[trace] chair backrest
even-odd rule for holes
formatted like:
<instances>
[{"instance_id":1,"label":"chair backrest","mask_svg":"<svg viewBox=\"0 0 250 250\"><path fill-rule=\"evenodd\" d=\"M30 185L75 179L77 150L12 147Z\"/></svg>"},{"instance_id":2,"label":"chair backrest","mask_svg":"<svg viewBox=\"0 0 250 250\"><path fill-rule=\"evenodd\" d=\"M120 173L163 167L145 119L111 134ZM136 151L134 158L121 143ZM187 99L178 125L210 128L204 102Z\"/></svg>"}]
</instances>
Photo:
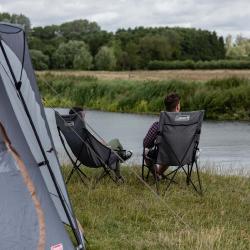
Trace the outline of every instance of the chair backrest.
<instances>
[{"instance_id":1,"label":"chair backrest","mask_svg":"<svg viewBox=\"0 0 250 250\"><path fill-rule=\"evenodd\" d=\"M157 163L170 166L183 166L187 164L192 164L195 158L195 154L198 147L200 136L201 131L201 127L204 115L204 111L194 111L190 112L161 112L160 116L159 127L159 135L157 138L157 144L159 148L158 150Z\"/></svg>"},{"instance_id":2,"label":"chair backrest","mask_svg":"<svg viewBox=\"0 0 250 250\"><path fill-rule=\"evenodd\" d=\"M106 146L99 141L87 130L85 122L80 118L78 114L66 115L61 115L57 112L55 112L56 122L59 133L61 132L75 157L84 165L90 167L100 167L105 165L109 165L116 161L117 161L117 156L112 152L110 148Z\"/></svg>"}]
</instances>

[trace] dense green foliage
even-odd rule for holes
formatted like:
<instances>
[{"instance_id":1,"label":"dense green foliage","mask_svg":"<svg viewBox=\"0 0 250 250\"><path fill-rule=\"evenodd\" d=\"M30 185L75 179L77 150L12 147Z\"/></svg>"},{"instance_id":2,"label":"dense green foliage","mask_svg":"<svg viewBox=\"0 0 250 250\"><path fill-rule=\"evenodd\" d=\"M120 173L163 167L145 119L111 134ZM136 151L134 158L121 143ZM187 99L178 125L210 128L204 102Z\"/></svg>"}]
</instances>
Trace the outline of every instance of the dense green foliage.
<instances>
[{"instance_id":1,"label":"dense green foliage","mask_svg":"<svg viewBox=\"0 0 250 250\"><path fill-rule=\"evenodd\" d=\"M250 60L221 60L201 61L186 60L180 61L160 61L156 60L154 61L150 61L148 65L148 69L151 70L175 69L250 69Z\"/></svg>"},{"instance_id":2,"label":"dense green foliage","mask_svg":"<svg viewBox=\"0 0 250 250\"><path fill-rule=\"evenodd\" d=\"M191 28L181 28L177 27L173 28L167 27L151 28L137 27L133 29L118 29L115 33L102 30L96 22L90 22L87 20L77 20L64 23L60 25L53 25L42 27L33 27L31 30L29 18L23 15L0 13L0 21L3 20L24 25L28 33L28 40L30 49L41 51L43 54L49 57L48 69L68 69L72 68L72 60L70 57L60 56L59 52L64 54L62 49L69 47L68 43L76 42L83 42L88 46L85 46L85 51L79 54L74 50L74 56L78 55L77 68L90 68L91 63L86 66L86 53L90 53L87 57L97 58L99 53L103 53L103 48L107 48L114 53L112 62L108 68L110 70L122 70L147 69L149 61L158 60L162 61L175 60L213 60L224 59L226 54L223 38L218 36L215 32ZM95 60L93 67L95 69L105 70L105 64L100 64L99 60ZM79 60L82 55L85 62L82 65ZM65 62L61 62L62 57Z\"/></svg>"},{"instance_id":3,"label":"dense green foliage","mask_svg":"<svg viewBox=\"0 0 250 250\"><path fill-rule=\"evenodd\" d=\"M44 53L38 50L30 50L30 54L33 64L34 68L38 70L47 70L48 68L49 58L48 56L43 54Z\"/></svg>"},{"instance_id":4,"label":"dense green foliage","mask_svg":"<svg viewBox=\"0 0 250 250\"><path fill-rule=\"evenodd\" d=\"M213 80L205 82L164 81L144 81L122 80L99 80L93 77L78 77L61 75L55 76L48 74L38 76L38 83L43 97L44 97L46 106L60 107L83 106L89 108L108 111L121 112L156 113L164 109L163 99L166 94L174 91L180 94L181 98L181 105L183 111L204 109L206 111L205 116L206 119L211 119L250 120L250 81L242 79L232 78L220 80Z\"/></svg>"},{"instance_id":5,"label":"dense green foliage","mask_svg":"<svg viewBox=\"0 0 250 250\"><path fill-rule=\"evenodd\" d=\"M231 176L221 176L210 170L203 170L201 174L205 195L201 197L194 192L191 186L186 187L184 176L180 174L177 178L178 183L170 188L165 196L158 197L151 192L134 174L140 175L140 168L132 167L125 167L121 170L127 181L122 185L117 186L108 178L104 180L94 189L86 187L82 184L77 175L74 176L68 186L69 193L78 219L83 226L88 243L87 248L98 250L106 249L113 250L121 249L128 250L187 250L191 249L200 250L242 250L249 249L250 235L249 210L249 200L250 184L249 177ZM88 176L99 174L99 170L87 171ZM70 168L64 168L65 175L69 173ZM164 181L161 186L162 191L165 186Z\"/></svg>"}]
</instances>

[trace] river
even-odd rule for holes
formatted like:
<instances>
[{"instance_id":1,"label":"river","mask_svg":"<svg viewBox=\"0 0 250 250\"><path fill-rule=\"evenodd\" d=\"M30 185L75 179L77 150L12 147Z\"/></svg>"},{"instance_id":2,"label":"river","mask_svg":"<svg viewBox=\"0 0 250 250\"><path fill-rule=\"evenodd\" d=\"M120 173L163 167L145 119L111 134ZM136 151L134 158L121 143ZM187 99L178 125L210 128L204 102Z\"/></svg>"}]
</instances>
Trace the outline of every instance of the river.
<instances>
[{"instance_id":1,"label":"river","mask_svg":"<svg viewBox=\"0 0 250 250\"><path fill-rule=\"evenodd\" d=\"M201 154L200 159L202 167L211 167L216 169L218 171L235 173L240 171L246 173L250 172L250 122L225 122L203 121L202 130L200 141ZM119 138L125 149L131 149L133 152L133 157L129 160L128 164L141 164L142 145L142 141L151 124L159 118L157 116L120 113L116 113L97 111L91 111L86 112L85 118L89 126L106 141L108 141L113 138ZM60 161L64 163L67 162L67 158L57 132L53 109L46 109L46 113L49 124L57 151L58 151ZM69 111L66 109L57 109L60 113L65 114Z\"/></svg>"}]
</instances>

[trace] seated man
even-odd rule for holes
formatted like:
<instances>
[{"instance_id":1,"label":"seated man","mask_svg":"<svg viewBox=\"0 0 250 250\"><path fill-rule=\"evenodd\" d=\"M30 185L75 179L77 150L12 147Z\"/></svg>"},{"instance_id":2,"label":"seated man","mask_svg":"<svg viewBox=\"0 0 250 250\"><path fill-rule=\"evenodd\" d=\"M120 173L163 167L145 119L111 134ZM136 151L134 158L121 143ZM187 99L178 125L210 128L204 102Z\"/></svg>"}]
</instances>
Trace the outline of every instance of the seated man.
<instances>
[{"instance_id":1,"label":"seated man","mask_svg":"<svg viewBox=\"0 0 250 250\"><path fill-rule=\"evenodd\" d=\"M159 164L154 164L156 162L157 158L157 154L158 152L156 144L155 146L155 141L157 137L159 129L159 121L157 121L152 124L145 137L143 141L143 147L145 148L146 160L147 165L154 165L155 170L158 177L161 178L163 175L168 166L158 165ZM171 93L165 97L164 102L166 110L166 111L171 112L179 112L180 110L180 97L175 93Z\"/></svg>"},{"instance_id":2,"label":"seated man","mask_svg":"<svg viewBox=\"0 0 250 250\"><path fill-rule=\"evenodd\" d=\"M109 147L114 151L117 152L118 156L124 161L128 160L132 155L132 151L129 151L125 150L119 140L120 139L115 138L106 143L106 142L102 140L101 142L105 145ZM81 117L84 121L85 115L85 110L83 108L79 107L72 107L74 108L70 109L69 114L76 114L76 113L81 116Z\"/></svg>"}]
</instances>

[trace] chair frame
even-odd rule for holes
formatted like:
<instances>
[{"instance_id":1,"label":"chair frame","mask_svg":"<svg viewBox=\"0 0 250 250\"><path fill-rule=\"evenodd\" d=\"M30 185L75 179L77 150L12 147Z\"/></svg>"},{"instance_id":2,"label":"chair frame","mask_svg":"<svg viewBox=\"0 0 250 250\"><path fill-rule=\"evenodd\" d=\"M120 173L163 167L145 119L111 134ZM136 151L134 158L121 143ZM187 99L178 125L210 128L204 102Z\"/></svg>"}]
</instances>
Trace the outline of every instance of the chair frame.
<instances>
[{"instance_id":1,"label":"chair frame","mask_svg":"<svg viewBox=\"0 0 250 250\"><path fill-rule=\"evenodd\" d=\"M80 168L82 165L82 167L86 166L84 164L80 162L79 157L81 153L82 149L82 147L78 154L78 155L74 161L73 157L70 155L69 151L66 146L65 141L63 137L62 133L59 127L57 126L58 133L61 141L66 153L68 156L73 166L73 167L70 172L66 179L66 184L68 184L75 171L80 178L82 182L85 186L89 186L88 185L86 182L86 179L89 183L90 179ZM115 173L115 177L113 176L111 172L113 171L114 173L114 170L110 169L110 168L107 164L103 162L103 163L100 167L104 168L102 172L96 180L96 184L97 183L103 178L107 176L109 176L113 182L114 181L117 185L118 184L120 180L124 181L122 177L119 178ZM90 146L84 141L82 141L83 146L85 143L90 149L90 150L94 151L97 156L101 159L101 156Z\"/></svg>"}]
</instances>

